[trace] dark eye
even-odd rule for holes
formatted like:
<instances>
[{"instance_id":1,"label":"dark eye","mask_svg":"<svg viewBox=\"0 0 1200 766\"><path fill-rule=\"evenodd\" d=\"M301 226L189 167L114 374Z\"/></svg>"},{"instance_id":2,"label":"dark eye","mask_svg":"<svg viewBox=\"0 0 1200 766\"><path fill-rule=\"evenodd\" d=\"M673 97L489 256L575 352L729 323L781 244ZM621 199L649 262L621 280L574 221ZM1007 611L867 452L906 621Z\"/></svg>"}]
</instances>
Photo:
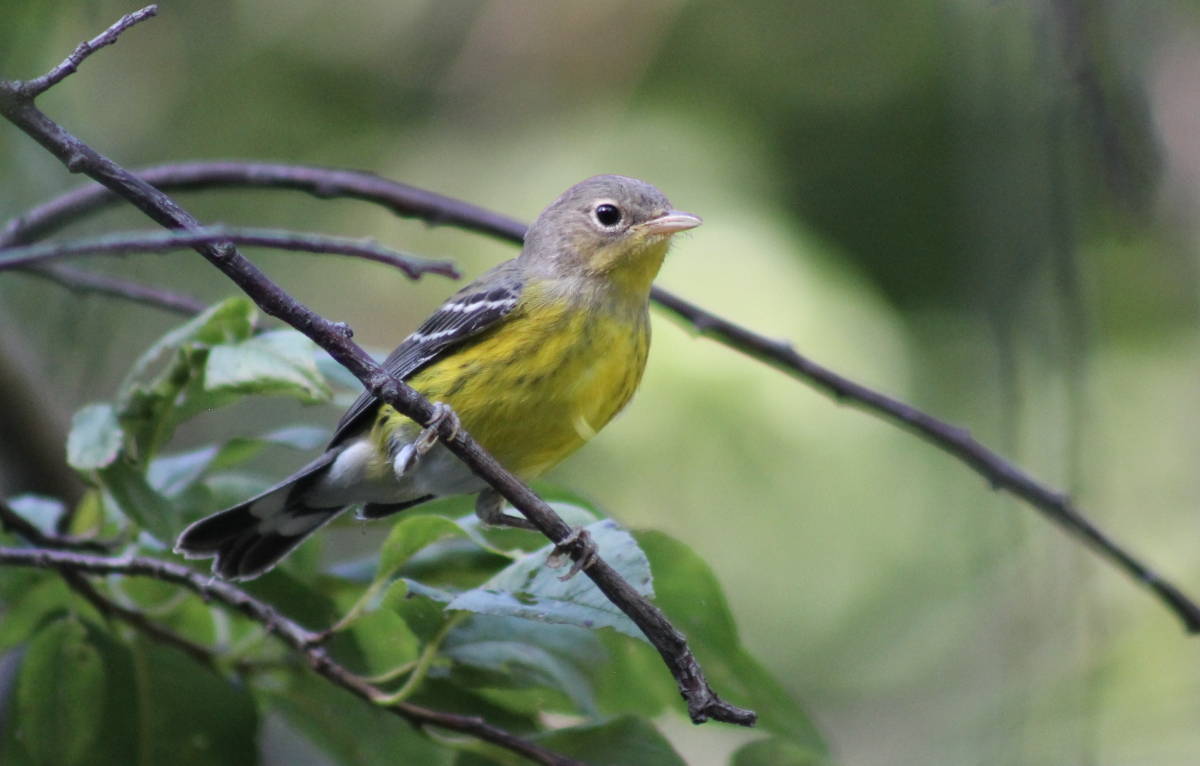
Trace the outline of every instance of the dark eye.
<instances>
[{"instance_id":1,"label":"dark eye","mask_svg":"<svg viewBox=\"0 0 1200 766\"><path fill-rule=\"evenodd\" d=\"M610 227L620 223L622 216L621 211L615 206L611 204L600 204L595 210L595 216L597 221L602 225L606 227Z\"/></svg>"}]
</instances>

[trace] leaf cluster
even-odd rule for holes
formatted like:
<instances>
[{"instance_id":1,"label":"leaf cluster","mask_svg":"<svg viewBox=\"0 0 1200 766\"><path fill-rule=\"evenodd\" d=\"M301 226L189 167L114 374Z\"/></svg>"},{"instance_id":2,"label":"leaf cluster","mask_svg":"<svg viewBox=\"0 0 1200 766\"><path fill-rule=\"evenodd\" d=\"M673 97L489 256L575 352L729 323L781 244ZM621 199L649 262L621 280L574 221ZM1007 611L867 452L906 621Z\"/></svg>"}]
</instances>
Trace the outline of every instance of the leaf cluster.
<instances>
[{"instance_id":1,"label":"leaf cluster","mask_svg":"<svg viewBox=\"0 0 1200 766\"><path fill-rule=\"evenodd\" d=\"M140 763L233 764L258 762L263 721L277 717L339 764L508 764L517 756L494 745L414 728L386 709L399 701L476 717L589 764L682 764L682 760L651 722L669 712L686 713L674 681L637 627L584 576L563 580L552 545L528 531L482 528L465 498L452 498L400 516L377 554L363 560L324 565L318 536L246 589L288 618L326 635L329 656L380 690L374 707L312 673L258 623L162 581L114 575L93 584L103 597L212 652L207 664L95 608L54 572L9 572L0 582L0 649L23 653L7 702L0 761L17 765ZM10 506L45 531L114 540L125 553L170 557L169 546L184 524L269 486L246 463L267 448L312 449L324 442L325 432L305 425L175 453L168 449L177 427L200 414L254 395L286 396L311 404L332 401L340 380L331 385L315 347L296 331L260 331L251 303L236 297L213 307L160 339L138 360L111 402L89 405L75 414L67 458L93 487L72 510L48 498L16 497ZM683 630L714 683L735 702L758 710L764 736L735 753L733 765L826 763L825 744L802 711L740 643L732 616L712 570L686 546L658 531L628 532L592 504L553 487L541 491L569 523L586 527L604 559Z\"/></svg>"}]
</instances>

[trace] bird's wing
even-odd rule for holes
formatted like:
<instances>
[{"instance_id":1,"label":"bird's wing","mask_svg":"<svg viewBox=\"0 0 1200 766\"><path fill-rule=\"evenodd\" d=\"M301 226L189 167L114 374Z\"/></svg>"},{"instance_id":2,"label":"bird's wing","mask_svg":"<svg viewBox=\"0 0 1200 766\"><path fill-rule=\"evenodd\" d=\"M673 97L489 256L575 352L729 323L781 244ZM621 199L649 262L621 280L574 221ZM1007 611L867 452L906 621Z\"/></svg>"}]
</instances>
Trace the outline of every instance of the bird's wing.
<instances>
[{"instance_id":1,"label":"bird's wing","mask_svg":"<svg viewBox=\"0 0 1200 766\"><path fill-rule=\"evenodd\" d=\"M383 363L382 367L399 379L406 380L423 368L449 352L464 341L495 325L518 304L524 285L520 268L514 259L495 267L451 297L396 349ZM373 413L378 401L369 392L364 392L344 414L329 445L334 446L357 427L363 415Z\"/></svg>"}]
</instances>

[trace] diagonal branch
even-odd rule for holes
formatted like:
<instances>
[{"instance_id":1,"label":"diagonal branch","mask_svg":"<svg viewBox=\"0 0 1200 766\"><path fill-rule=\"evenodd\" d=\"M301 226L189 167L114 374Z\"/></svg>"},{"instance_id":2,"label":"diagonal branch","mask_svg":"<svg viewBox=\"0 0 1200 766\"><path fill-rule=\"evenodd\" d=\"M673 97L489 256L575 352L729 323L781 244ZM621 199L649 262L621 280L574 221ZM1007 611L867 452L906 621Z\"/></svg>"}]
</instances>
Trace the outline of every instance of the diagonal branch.
<instances>
[{"instance_id":1,"label":"diagonal branch","mask_svg":"<svg viewBox=\"0 0 1200 766\"><path fill-rule=\"evenodd\" d=\"M862 386L800 355L787 343L761 336L656 286L650 296L662 309L703 336L741 352L810 385L834 399L905 428L963 462L997 489L1012 493L1091 548L1153 594L1180 619L1188 633L1200 633L1200 606L1128 551L1081 513L1067 494L1047 486L958 428L911 406ZM251 188L289 189L306 192L320 198L346 197L381 205L400 215L473 231L520 244L526 229L523 223L463 202L363 172L273 163L200 162L157 166L139 171L140 178L161 190L201 190ZM101 185L81 186L10 221L0 236L0 246L32 241L121 200Z\"/></svg>"},{"instance_id":2,"label":"diagonal branch","mask_svg":"<svg viewBox=\"0 0 1200 766\"><path fill-rule=\"evenodd\" d=\"M240 254L234 245L198 243L192 247L239 286L264 312L283 321L305 334L359 379L371 394L426 428L433 423L435 409L424 397L386 371L350 339L351 331L346 325L332 323L296 301ZM0 79L0 113L66 165L69 171L86 173L168 229L202 230L200 222L170 198L82 142L38 110L20 83ZM757 722L756 714L724 702L711 689L683 634L674 628L664 615L600 558L584 571L606 597L632 619L656 648L673 675L695 724L714 719L749 726ZM443 417L436 432L445 446L532 522L552 542L563 545L576 563L591 555L585 540L571 534L571 529L550 506L479 446L471 436Z\"/></svg>"},{"instance_id":3,"label":"diagonal branch","mask_svg":"<svg viewBox=\"0 0 1200 766\"><path fill-rule=\"evenodd\" d=\"M385 694L330 658L317 641L317 635L278 613L272 606L227 583L199 573L179 564L146 557L108 558L40 548L0 548L0 566L58 569L71 584L73 576L78 582L84 573L149 577L184 587L207 600L217 601L259 623L270 633L277 636L290 648L305 658L315 672L342 688L369 702ZM416 725L434 726L469 735L504 748L545 766L586 766L580 762L561 756L491 725L476 717L440 712L401 701L385 708ZM109 602L101 610L112 607L123 608Z\"/></svg>"},{"instance_id":4,"label":"diagonal branch","mask_svg":"<svg viewBox=\"0 0 1200 766\"><path fill-rule=\"evenodd\" d=\"M197 230L178 230L139 232L118 232L85 238L47 242L19 247L0 248L0 271L26 267L55 259L84 254L158 253L190 248L199 244L215 245L232 244L324 254L335 254L375 261L400 269L411 279L419 279L424 273L436 273L456 279L460 276L451 262L430 260L384 247L368 238L356 239L318 234L269 229L217 226L211 226Z\"/></svg>"}]
</instances>

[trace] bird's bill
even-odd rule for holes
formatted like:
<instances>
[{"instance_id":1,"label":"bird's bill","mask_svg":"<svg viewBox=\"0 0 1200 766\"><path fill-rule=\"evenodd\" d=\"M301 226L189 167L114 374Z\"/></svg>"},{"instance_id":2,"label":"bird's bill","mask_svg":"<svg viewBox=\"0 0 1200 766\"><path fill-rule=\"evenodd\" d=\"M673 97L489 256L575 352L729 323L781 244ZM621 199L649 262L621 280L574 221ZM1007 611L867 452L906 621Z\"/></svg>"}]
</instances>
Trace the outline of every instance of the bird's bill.
<instances>
[{"instance_id":1,"label":"bird's bill","mask_svg":"<svg viewBox=\"0 0 1200 766\"><path fill-rule=\"evenodd\" d=\"M645 225L647 232L653 235L669 235L692 229L699 226L703 223L702 219L695 215L679 211L672 210L665 214L649 221Z\"/></svg>"}]
</instances>

